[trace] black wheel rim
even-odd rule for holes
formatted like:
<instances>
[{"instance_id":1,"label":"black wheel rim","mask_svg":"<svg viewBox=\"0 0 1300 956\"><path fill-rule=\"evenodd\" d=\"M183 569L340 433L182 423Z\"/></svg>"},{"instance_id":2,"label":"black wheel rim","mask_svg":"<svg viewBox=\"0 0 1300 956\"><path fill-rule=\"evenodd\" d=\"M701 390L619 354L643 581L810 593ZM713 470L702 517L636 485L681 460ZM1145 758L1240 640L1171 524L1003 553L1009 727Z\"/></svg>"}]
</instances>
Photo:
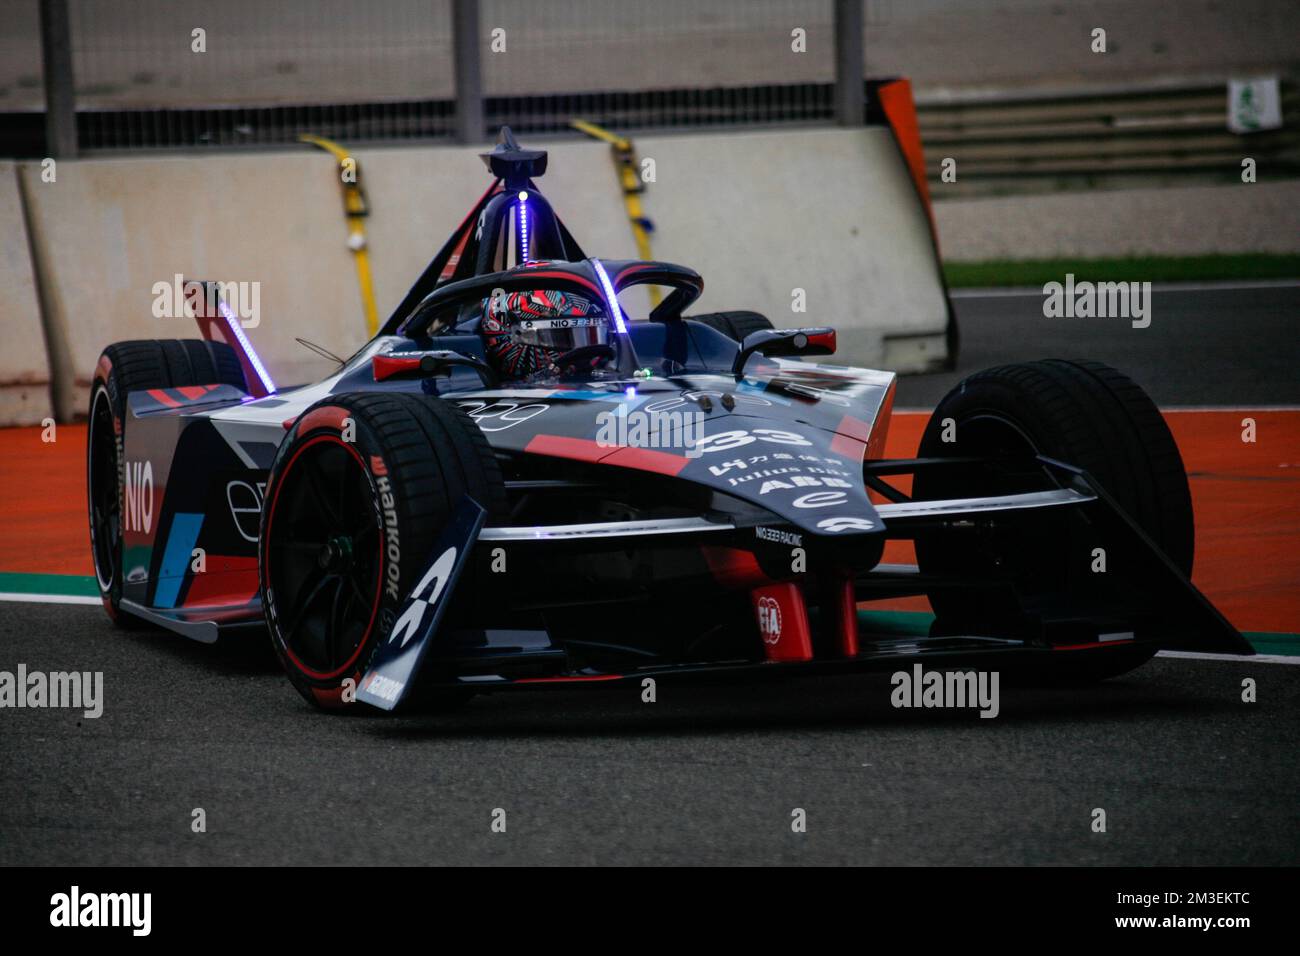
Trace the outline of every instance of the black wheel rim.
<instances>
[{"instance_id":1,"label":"black wheel rim","mask_svg":"<svg viewBox=\"0 0 1300 956\"><path fill-rule=\"evenodd\" d=\"M357 658L373 625L379 597L382 540L381 523L374 504L374 490L360 457L348 446L331 436L310 440L295 453L281 475L274 490L266 542L267 582L273 596L278 637L287 653L304 673L317 679L341 675Z\"/></svg>"},{"instance_id":2,"label":"black wheel rim","mask_svg":"<svg viewBox=\"0 0 1300 956\"><path fill-rule=\"evenodd\" d=\"M119 492L117 452L113 417L107 393L102 387L96 394L89 425L88 490L93 557L97 579L102 592L111 592L118 579L118 560L121 529L120 520L121 497Z\"/></svg>"}]
</instances>

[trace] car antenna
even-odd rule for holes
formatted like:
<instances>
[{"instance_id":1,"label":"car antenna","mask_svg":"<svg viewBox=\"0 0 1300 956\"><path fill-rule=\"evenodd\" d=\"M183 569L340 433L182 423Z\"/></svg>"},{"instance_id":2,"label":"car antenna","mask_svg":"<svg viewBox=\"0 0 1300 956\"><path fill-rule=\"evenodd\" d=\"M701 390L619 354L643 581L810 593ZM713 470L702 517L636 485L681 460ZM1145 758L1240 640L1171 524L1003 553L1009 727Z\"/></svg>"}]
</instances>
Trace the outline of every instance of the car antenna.
<instances>
[{"instance_id":1,"label":"car antenna","mask_svg":"<svg viewBox=\"0 0 1300 956\"><path fill-rule=\"evenodd\" d=\"M300 337L295 337L296 342L323 357L335 362L341 367L345 365L345 361L327 350L323 347L304 339Z\"/></svg>"}]
</instances>

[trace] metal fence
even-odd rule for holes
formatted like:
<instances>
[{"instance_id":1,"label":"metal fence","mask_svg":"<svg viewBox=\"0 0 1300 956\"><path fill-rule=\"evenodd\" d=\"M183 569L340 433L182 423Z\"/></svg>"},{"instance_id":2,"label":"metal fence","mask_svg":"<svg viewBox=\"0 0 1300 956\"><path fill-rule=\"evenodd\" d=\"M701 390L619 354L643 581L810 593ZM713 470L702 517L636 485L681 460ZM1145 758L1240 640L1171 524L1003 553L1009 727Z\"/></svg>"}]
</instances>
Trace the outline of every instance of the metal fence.
<instances>
[{"instance_id":1,"label":"metal fence","mask_svg":"<svg viewBox=\"0 0 1300 956\"><path fill-rule=\"evenodd\" d=\"M1014 41L1052 57L1076 56L1063 64L1082 78L1073 90L1024 93L1015 81L977 90L958 85L924 88L919 99L921 130L933 179L943 158L955 158L962 173L942 196L1122 183L1172 177L1227 179L1245 147L1283 175L1300 175L1293 128L1239 138L1224 129L1225 69L1257 46L1266 62L1275 62L1286 25L1300 20L1295 10L1250 0L1254 29L1243 37L1208 20L1181 38L1184 58L1200 37L1217 36L1224 70L1209 80L1151 89L1131 81L1099 86L1094 70L1108 69L1054 24L1066 11L1040 0L1005 0L994 8L969 0L464 0L222 0L0 0L0 155L43 156L69 141L73 151L275 146L309 132L352 143L481 140L502 123L525 133L557 133L579 117L622 131L862 121L862 44L873 38L868 64L874 73L904 38L911 43L905 58L932 79L949 77L953 29L970 33L982 80L994 66L987 50ZM42 77L41 16L65 10L63 86ZM1110 22L1126 16L1125 41L1160 7L1097 1ZM63 141L47 128L45 102L62 90ZM1293 83L1285 83L1283 109L1289 119L1299 105ZM836 29L845 11L854 11L856 29Z\"/></svg>"}]
</instances>

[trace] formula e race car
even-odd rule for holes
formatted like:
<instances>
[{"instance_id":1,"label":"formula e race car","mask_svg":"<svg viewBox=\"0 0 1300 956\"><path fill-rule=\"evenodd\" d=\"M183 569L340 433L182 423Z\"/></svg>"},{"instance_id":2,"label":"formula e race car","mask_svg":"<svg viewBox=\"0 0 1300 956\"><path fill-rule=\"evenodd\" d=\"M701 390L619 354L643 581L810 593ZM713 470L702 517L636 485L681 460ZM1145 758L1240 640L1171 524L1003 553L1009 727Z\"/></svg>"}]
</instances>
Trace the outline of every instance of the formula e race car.
<instances>
[{"instance_id":1,"label":"formula e race car","mask_svg":"<svg viewBox=\"0 0 1300 956\"><path fill-rule=\"evenodd\" d=\"M665 262L604 260L586 255L536 186L548 159L504 134L485 159L494 180L376 336L321 383L277 391L232 310L205 284L193 300L204 339L118 342L104 350L93 379L88 436L89 513L94 564L106 611L121 625L149 622L204 642L270 639L292 683L310 703L333 710L358 700L380 708L452 704L484 691L723 672L809 674L873 669L978 667L1052 680L1095 680L1130 670L1164 647L1250 655L1251 647L1192 585L1193 519L1187 479L1171 434L1149 397L1123 374L1096 362L1052 360L994 368L966 378L934 411L915 459L883 458L895 390L894 373L811 362L836 350L833 328L777 329L755 312L685 315L704 287L697 271ZM872 604L926 596L935 615L928 628L900 633ZM889 540L914 548L915 564L882 561ZM663 297L641 317L628 304L653 286Z\"/></svg>"}]
</instances>

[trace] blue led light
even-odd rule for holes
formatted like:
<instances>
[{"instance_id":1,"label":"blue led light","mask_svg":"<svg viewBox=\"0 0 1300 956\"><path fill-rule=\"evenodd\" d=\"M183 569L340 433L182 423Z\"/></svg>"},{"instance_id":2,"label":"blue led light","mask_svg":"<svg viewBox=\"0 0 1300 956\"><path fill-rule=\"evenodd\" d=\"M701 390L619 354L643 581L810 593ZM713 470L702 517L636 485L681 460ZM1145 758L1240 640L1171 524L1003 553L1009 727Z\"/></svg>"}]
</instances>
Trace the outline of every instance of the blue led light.
<instances>
[{"instance_id":1,"label":"blue led light","mask_svg":"<svg viewBox=\"0 0 1300 956\"><path fill-rule=\"evenodd\" d=\"M520 263L528 261L530 252L529 244L527 204L528 195L527 191L519 191L518 196L518 201L519 224L518 228L520 255Z\"/></svg>"},{"instance_id":2,"label":"blue led light","mask_svg":"<svg viewBox=\"0 0 1300 956\"><path fill-rule=\"evenodd\" d=\"M267 393L271 394L276 392L276 387L244 332L236 316L224 300L218 300L218 310L226 322L253 368L258 375Z\"/></svg>"},{"instance_id":3,"label":"blue led light","mask_svg":"<svg viewBox=\"0 0 1300 956\"><path fill-rule=\"evenodd\" d=\"M618 332L627 335L627 328L619 306L613 285L599 259L592 259L591 261L601 282L609 308Z\"/></svg>"},{"instance_id":4,"label":"blue led light","mask_svg":"<svg viewBox=\"0 0 1300 956\"><path fill-rule=\"evenodd\" d=\"M631 399L637 397L637 391L635 386L629 386L625 388L625 394L627 398Z\"/></svg>"}]
</instances>

